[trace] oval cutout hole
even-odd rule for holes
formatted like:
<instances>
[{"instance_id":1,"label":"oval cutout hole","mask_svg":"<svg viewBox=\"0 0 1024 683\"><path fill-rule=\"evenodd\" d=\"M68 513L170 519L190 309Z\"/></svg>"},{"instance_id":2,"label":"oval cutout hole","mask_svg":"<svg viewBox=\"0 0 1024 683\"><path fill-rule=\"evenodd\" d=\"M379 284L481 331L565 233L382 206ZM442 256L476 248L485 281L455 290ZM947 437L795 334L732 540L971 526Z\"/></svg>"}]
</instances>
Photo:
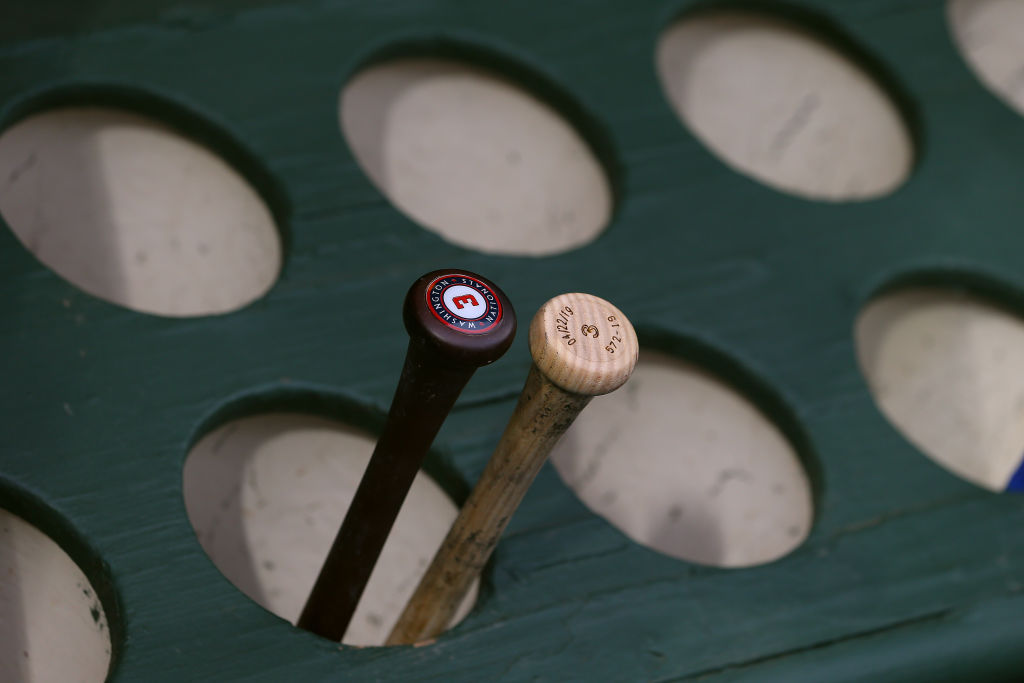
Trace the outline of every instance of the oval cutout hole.
<instances>
[{"instance_id":1,"label":"oval cutout hole","mask_svg":"<svg viewBox=\"0 0 1024 683\"><path fill-rule=\"evenodd\" d=\"M268 610L294 624L298 618L367 465L376 441L344 424L316 417L283 413L254 416L229 422L205 435L192 449L184 465L184 498L189 519L205 552L225 577L250 598ZM418 473L342 643L353 645L382 645L459 511L444 491L426 473ZM474 605L478 588L476 583L451 624L460 622Z\"/></svg>"},{"instance_id":2,"label":"oval cutout hole","mask_svg":"<svg viewBox=\"0 0 1024 683\"><path fill-rule=\"evenodd\" d=\"M814 512L809 480L791 444L746 398L696 367L644 348L632 378L617 392L592 400L556 448L551 461L565 482L588 507L638 543L672 557L718 567L741 567L766 563L793 551L809 533Z\"/></svg>"},{"instance_id":3,"label":"oval cutout hole","mask_svg":"<svg viewBox=\"0 0 1024 683\"><path fill-rule=\"evenodd\" d=\"M155 120L117 109L79 106L47 110L16 123L0 133L0 214L26 248L56 273L92 295L133 310L167 316L194 316L234 311L264 294L275 281L282 261L280 235L264 201L242 177L215 154Z\"/></svg>"},{"instance_id":4,"label":"oval cutout hole","mask_svg":"<svg viewBox=\"0 0 1024 683\"><path fill-rule=\"evenodd\" d=\"M982 83L990 90L1020 113L1024 115L1024 3L1019 0L951 0L947 5L947 15L958 50Z\"/></svg>"},{"instance_id":5,"label":"oval cutout hole","mask_svg":"<svg viewBox=\"0 0 1024 683\"><path fill-rule=\"evenodd\" d=\"M29 523L0 508L0 679L14 683L40 683L64 681L99 683L106 679L111 659L111 640L105 612L92 586L79 567L51 538Z\"/></svg>"},{"instance_id":6,"label":"oval cutout hole","mask_svg":"<svg viewBox=\"0 0 1024 683\"><path fill-rule=\"evenodd\" d=\"M730 167L773 188L807 198L834 201L870 199L891 193L908 177L913 161L913 144L901 114L887 93L861 68L830 45L794 24L754 12L720 11L686 16L666 29L657 42L656 64L663 91L678 116L697 138Z\"/></svg>"},{"instance_id":7,"label":"oval cutout hole","mask_svg":"<svg viewBox=\"0 0 1024 683\"><path fill-rule=\"evenodd\" d=\"M419 224L460 246L490 253L536 256L563 252L593 241L609 222L613 196L604 169L581 136L557 111L521 88L488 71L454 61L408 57L376 64L358 73L344 88L340 100L341 129L362 169L392 204Z\"/></svg>"},{"instance_id":8,"label":"oval cutout hole","mask_svg":"<svg viewBox=\"0 0 1024 683\"><path fill-rule=\"evenodd\" d=\"M993 491L1006 490L1024 458L1024 320L977 297L947 288L908 288L883 295L870 302L859 315L855 330L858 360L873 397L880 410L899 431L929 457L962 478Z\"/></svg>"}]
</instances>

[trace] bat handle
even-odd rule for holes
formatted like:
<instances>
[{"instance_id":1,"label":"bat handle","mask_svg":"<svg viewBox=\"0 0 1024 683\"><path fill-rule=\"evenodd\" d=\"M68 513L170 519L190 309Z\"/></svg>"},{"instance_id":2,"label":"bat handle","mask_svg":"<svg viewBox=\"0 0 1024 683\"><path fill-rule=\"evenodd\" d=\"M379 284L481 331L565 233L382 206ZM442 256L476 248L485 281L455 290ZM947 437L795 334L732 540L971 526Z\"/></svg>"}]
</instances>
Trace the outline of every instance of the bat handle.
<instances>
[{"instance_id":1,"label":"bat handle","mask_svg":"<svg viewBox=\"0 0 1024 683\"><path fill-rule=\"evenodd\" d=\"M495 450L472 493L391 633L386 644L391 645L415 642L439 634L447 627L475 579L486 564L506 526L555 444L593 397L571 393L555 385L533 364L516 408ZM479 529L487 529L486 536L480 537Z\"/></svg>"},{"instance_id":2,"label":"bat handle","mask_svg":"<svg viewBox=\"0 0 1024 683\"><path fill-rule=\"evenodd\" d=\"M410 342L401 378L386 422L377 445L298 621L297 626L339 642L346 631L386 540L422 461L441 425L476 368L447 365L417 339ZM425 405L431 406L429 412L419 409Z\"/></svg>"},{"instance_id":3,"label":"bat handle","mask_svg":"<svg viewBox=\"0 0 1024 683\"><path fill-rule=\"evenodd\" d=\"M494 284L469 271L440 270L425 274L410 286L403 308L403 320L411 339L402 373L384 428L342 524L296 625L338 642L345 633L411 485L428 450L455 401L476 368L494 362L510 347L516 330L516 318L510 302Z\"/></svg>"}]
</instances>

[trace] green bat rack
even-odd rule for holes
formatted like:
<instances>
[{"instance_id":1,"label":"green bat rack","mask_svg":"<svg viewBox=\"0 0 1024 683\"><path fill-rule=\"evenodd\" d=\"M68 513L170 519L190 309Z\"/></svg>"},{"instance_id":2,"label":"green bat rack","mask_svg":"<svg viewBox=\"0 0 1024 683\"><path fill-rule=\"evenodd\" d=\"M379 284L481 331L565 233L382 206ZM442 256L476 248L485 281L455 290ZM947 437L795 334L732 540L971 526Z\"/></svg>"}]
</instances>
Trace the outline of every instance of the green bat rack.
<instances>
[{"instance_id":1,"label":"green bat rack","mask_svg":"<svg viewBox=\"0 0 1024 683\"><path fill-rule=\"evenodd\" d=\"M572 680L841 681L1019 680L1024 674L1024 595L1006 580L1024 566L1024 498L973 487L926 459L881 416L858 369L851 330L863 304L885 288L924 281L972 289L1017 310L1024 301L1024 119L982 87L952 45L941 1L894 0L746 3L802 22L860 56L863 65L895 94L918 146L910 180L884 199L843 204L806 201L771 190L729 169L704 148L671 112L651 62L658 32L695 2L522 2L266 0L98 2L50 1L0 9L0 125L58 104L106 104L144 112L203 142L233 164L266 199L284 235L284 270L268 295L232 314L179 320L137 313L86 295L39 263L6 227L0 233L0 352L6 360L0 403L7 425L0 447L0 505L52 536L86 572L107 612L113 647L110 681ZM493 559L475 612L429 647L351 648L321 640L262 609L223 578L199 546L182 504L182 464L189 447L210 424L269 408L317 412L379 430L408 343L399 317L400 296L417 275L448 264L470 269L500 282L524 318L559 291L586 291L609 299L629 314L645 344L709 366L752 396L798 447L814 486L816 517L807 542L777 562L738 571L705 567L665 557L631 542L581 504L549 467L544 469ZM584 248L542 259L488 255L450 245L397 212L363 175L337 128L337 95L349 76L374 59L403 54L452 56L496 70L552 103L586 138L612 178L617 210L606 232ZM429 465L460 501L494 446L522 385L530 357L521 333L506 360L474 378L442 432ZM380 287L396 292L394 315L378 315Z\"/></svg>"}]
</instances>

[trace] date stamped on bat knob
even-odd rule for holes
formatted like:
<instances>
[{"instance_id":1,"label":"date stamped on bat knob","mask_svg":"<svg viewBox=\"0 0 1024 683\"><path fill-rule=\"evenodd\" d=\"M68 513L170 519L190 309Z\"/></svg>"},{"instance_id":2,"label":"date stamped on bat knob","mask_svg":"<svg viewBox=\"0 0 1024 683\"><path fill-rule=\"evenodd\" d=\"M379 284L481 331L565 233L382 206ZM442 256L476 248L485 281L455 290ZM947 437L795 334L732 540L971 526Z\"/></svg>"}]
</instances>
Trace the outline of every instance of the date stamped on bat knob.
<instances>
[{"instance_id":1,"label":"date stamped on bat knob","mask_svg":"<svg viewBox=\"0 0 1024 683\"><path fill-rule=\"evenodd\" d=\"M571 305L564 305L553 317L555 336L559 339L577 355L592 361L606 360L617 352L621 351L624 341L621 324L616 315L606 315L602 321L591 314L589 319L582 314L577 317L577 312Z\"/></svg>"},{"instance_id":2,"label":"date stamped on bat knob","mask_svg":"<svg viewBox=\"0 0 1024 683\"><path fill-rule=\"evenodd\" d=\"M570 322L575 314L573 310L570 306L566 305L558 312L554 319L555 325L556 335L561 337L565 341L567 345L571 346L575 344L577 340L570 331L569 326L574 324Z\"/></svg>"}]
</instances>

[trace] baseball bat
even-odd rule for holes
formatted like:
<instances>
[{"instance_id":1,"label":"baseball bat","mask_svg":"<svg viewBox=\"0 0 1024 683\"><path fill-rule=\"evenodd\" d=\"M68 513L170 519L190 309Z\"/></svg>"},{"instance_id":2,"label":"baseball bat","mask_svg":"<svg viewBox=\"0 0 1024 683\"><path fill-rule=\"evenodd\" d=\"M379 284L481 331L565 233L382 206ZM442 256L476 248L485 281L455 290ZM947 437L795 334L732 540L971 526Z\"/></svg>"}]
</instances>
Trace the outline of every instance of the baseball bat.
<instances>
[{"instance_id":1,"label":"baseball bat","mask_svg":"<svg viewBox=\"0 0 1024 683\"><path fill-rule=\"evenodd\" d=\"M429 272L414 282L404 300L403 317L410 341L402 373L384 426L363 477L296 625L337 642L342 639L411 484L432 442L459 395L476 368L496 361L511 345L516 329L515 313L506 296L493 283L469 271L447 269Z\"/></svg>"},{"instance_id":2,"label":"baseball bat","mask_svg":"<svg viewBox=\"0 0 1024 683\"><path fill-rule=\"evenodd\" d=\"M626 382L638 358L638 341L628 319L609 302L589 294L573 293L557 296L543 305L531 322L529 340L533 362L517 406L479 480L387 640L388 645L415 643L434 637L446 629L467 591L487 562L507 524L552 449L592 397L611 392Z\"/></svg>"}]
</instances>

